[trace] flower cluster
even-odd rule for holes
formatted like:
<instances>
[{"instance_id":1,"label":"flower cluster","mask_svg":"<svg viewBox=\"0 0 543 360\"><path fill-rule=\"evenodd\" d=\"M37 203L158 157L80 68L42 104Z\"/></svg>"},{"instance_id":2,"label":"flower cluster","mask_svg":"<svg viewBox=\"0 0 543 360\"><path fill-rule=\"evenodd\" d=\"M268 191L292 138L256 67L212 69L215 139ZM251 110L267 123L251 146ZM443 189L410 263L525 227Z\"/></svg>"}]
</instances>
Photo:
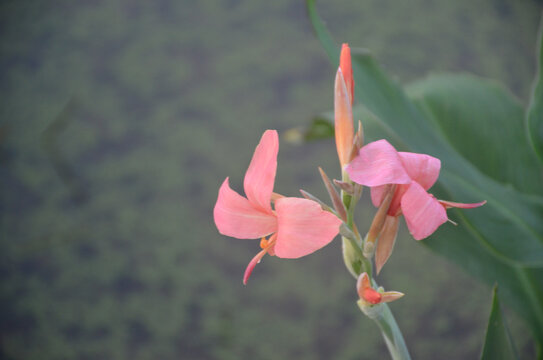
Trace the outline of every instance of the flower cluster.
<instances>
[{"instance_id":1,"label":"flower cluster","mask_svg":"<svg viewBox=\"0 0 543 360\"><path fill-rule=\"evenodd\" d=\"M279 144L276 130L267 130L263 135L255 151L244 180L245 198L230 188L228 177L221 185L214 211L215 224L221 234L240 239L260 239L261 250L248 264L243 279L245 285L254 268L266 254L283 258L298 258L312 253L330 243L343 228L342 236L348 237L356 251L358 261L370 265L353 272L358 277L357 288L361 307L369 307L401 298L404 294L392 291L385 292L372 286L371 271L375 245L375 265L378 273L391 254L399 227L399 217L403 215L410 233L418 241L432 234L448 220L446 209L451 207L464 208L475 208L485 203L462 204L439 200L427 192L437 181L441 165L440 160L429 155L398 151L384 139L363 146L363 136L361 123L355 134L353 118L354 80L349 46L343 43L334 89L335 138L339 161L343 170L342 181L334 181L342 190L343 196L338 196L327 176L320 170L333 202L333 209L317 199L286 197L273 192ZM372 203L379 208L366 237L362 239L352 221L355 203L360 195L362 186L370 187Z\"/></svg>"}]
</instances>

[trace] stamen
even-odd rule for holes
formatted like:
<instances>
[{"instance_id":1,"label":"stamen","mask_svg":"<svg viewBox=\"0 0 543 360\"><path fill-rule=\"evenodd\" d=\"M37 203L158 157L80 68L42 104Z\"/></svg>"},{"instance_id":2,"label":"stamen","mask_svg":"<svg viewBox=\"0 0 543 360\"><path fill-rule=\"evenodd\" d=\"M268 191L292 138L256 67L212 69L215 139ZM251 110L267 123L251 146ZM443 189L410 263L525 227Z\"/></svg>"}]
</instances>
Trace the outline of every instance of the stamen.
<instances>
[{"instance_id":1,"label":"stamen","mask_svg":"<svg viewBox=\"0 0 543 360\"><path fill-rule=\"evenodd\" d=\"M275 245L277 235L275 233L270 236L269 241L264 237L262 237L260 244L263 250L258 253L249 263L245 271L243 279L243 284L246 285L249 278L251 274L255 267L267 253L272 256L276 255L273 250L273 246Z\"/></svg>"},{"instance_id":2,"label":"stamen","mask_svg":"<svg viewBox=\"0 0 543 360\"><path fill-rule=\"evenodd\" d=\"M276 240L277 236L274 232L266 242L264 250L271 256L275 256L274 247ZM262 242L261 240L261 244L262 246Z\"/></svg>"},{"instance_id":3,"label":"stamen","mask_svg":"<svg viewBox=\"0 0 543 360\"><path fill-rule=\"evenodd\" d=\"M450 219L448 219L446 220L456 226L458 225L458 224Z\"/></svg>"}]
</instances>

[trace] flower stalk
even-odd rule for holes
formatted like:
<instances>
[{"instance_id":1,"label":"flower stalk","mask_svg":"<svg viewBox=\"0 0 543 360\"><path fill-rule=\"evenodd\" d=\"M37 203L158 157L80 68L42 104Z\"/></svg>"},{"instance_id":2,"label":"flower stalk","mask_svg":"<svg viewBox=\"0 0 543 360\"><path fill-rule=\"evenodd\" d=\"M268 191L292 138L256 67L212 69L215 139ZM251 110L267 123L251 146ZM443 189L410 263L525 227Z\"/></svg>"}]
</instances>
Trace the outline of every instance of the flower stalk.
<instances>
[{"instance_id":1,"label":"flower stalk","mask_svg":"<svg viewBox=\"0 0 543 360\"><path fill-rule=\"evenodd\" d=\"M354 214L356 205L362 193L362 186L352 181L350 175L346 170L347 166L358 154L363 145L363 128L359 120L358 132L354 134L354 126L352 112L352 106L354 95L354 83L352 73L350 50L347 44L343 44L340 59L340 65L337 72L335 87L335 117L336 145L342 171L340 186L341 212L345 211L344 225L347 229L340 230L342 237L342 246L344 261L349 272L357 279L357 287L360 297L358 304L363 313L375 321L382 333L393 360L406 360L410 357L401 332L386 302L395 300L404 295L397 292L380 292L371 288L373 268L372 258L375 251L375 244L383 230L389 209L396 186L392 185L387 186L385 196L366 237L362 239L354 222ZM322 176L330 193L330 182ZM338 211L337 199L334 199L336 211ZM378 264L377 271L381 268L383 264Z\"/></svg>"},{"instance_id":2,"label":"flower stalk","mask_svg":"<svg viewBox=\"0 0 543 360\"><path fill-rule=\"evenodd\" d=\"M370 306L364 305L359 299L358 305L362 312L376 323L382 334L392 359L395 360L410 360L411 358L404 339L400 329L389 307L385 303L369 307Z\"/></svg>"}]
</instances>

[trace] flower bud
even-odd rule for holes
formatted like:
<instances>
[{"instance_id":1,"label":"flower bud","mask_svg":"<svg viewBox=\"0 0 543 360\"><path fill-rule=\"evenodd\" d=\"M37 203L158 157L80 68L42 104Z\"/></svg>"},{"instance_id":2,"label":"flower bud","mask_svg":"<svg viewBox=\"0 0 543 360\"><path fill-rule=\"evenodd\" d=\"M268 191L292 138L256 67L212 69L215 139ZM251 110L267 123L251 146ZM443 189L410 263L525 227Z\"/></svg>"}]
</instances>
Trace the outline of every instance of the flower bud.
<instances>
[{"instance_id":1,"label":"flower bud","mask_svg":"<svg viewBox=\"0 0 543 360\"><path fill-rule=\"evenodd\" d=\"M352 108L352 104L354 92L354 82L352 76L352 72L350 50L347 44L344 44L341 52L340 63L335 79L334 94L335 131L335 136L337 151L341 167L343 168L350 160L353 144L354 134L354 130Z\"/></svg>"}]
</instances>

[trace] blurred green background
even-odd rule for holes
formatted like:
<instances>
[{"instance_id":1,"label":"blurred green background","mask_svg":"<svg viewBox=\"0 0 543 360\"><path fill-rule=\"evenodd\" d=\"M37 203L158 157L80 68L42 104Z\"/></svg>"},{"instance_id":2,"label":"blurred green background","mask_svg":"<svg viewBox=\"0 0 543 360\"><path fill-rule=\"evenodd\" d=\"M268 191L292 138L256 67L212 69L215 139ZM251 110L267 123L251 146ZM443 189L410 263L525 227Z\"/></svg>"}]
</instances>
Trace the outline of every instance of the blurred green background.
<instances>
[{"instance_id":1,"label":"blurred green background","mask_svg":"<svg viewBox=\"0 0 543 360\"><path fill-rule=\"evenodd\" d=\"M311 256L295 261L267 257L256 269L247 287L240 283L245 266L259 248L257 242L220 237L213 224L212 210L220 183L229 175L232 186L241 191L243 176L259 138L266 128L284 130L307 124L313 115L332 108L334 70L311 32L303 1L93 1L4 1L0 3L0 146L1 212L0 263L0 358L13 359L353 359L388 358L388 354L377 328L357 309L355 283L342 265L339 240ZM543 5L538 1L470 0L446 1L416 0L408 1L320 1L319 11L338 40L372 50L389 71L404 83L439 71L467 71L504 82L524 103L534 74L536 32ZM482 346L491 297L491 291L410 238L403 227L395 252L379 277L382 286L408 294L391 306L415 359L476 359ZM297 196L299 187L325 198L316 166L336 177L339 169L332 141L296 145L281 141L276 192ZM523 359L535 356L529 333L517 317L506 309L508 323ZM369 225L374 210L367 201L357 216L362 229Z\"/></svg>"}]
</instances>

